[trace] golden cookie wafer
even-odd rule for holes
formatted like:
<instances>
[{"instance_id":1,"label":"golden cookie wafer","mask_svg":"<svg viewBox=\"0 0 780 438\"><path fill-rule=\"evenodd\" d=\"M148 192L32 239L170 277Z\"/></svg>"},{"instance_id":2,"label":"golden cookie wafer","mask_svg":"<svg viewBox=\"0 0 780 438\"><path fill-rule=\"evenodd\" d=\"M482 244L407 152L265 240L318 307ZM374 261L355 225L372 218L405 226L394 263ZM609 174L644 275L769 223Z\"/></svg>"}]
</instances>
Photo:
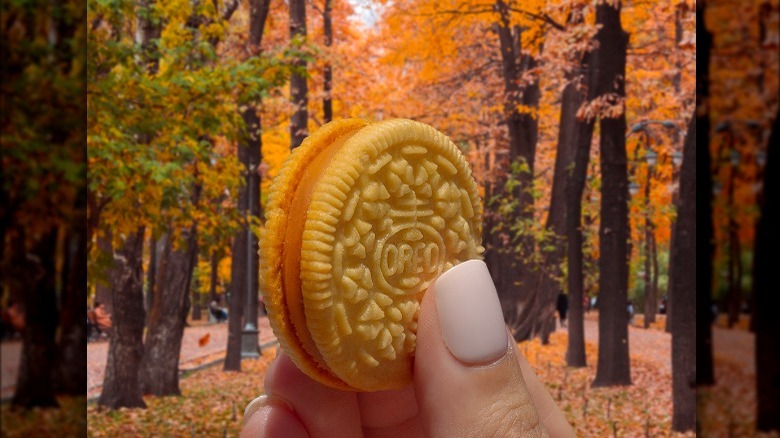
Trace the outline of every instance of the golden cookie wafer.
<instances>
[{"instance_id":1,"label":"golden cookie wafer","mask_svg":"<svg viewBox=\"0 0 780 438\"><path fill-rule=\"evenodd\" d=\"M481 256L481 202L469 168L457 147L444 135L426 124L398 118L373 124L354 119L327 123L302 143L289 157L271 187L262 242L264 294L271 325L282 347L303 372L321 383L340 389L371 391L403 388L411 382L418 308L427 287L438 274L459 262Z\"/></svg>"}]
</instances>

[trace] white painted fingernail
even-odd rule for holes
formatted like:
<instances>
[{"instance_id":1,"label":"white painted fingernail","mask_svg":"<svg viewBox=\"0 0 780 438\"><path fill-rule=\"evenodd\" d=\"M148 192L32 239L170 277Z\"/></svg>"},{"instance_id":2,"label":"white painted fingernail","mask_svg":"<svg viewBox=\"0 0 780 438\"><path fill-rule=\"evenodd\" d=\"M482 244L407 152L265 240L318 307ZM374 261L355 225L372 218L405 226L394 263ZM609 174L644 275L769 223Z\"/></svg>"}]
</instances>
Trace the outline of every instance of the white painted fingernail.
<instances>
[{"instance_id":1,"label":"white painted fingernail","mask_svg":"<svg viewBox=\"0 0 780 438\"><path fill-rule=\"evenodd\" d=\"M244 426L249 418L263 406L267 403L268 398L267 395L261 395L250 402L246 407L244 412L243 421Z\"/></svg>"},{"instance_id":2,"label":"white painted fingernail","mask_svg":"<svg viewBox=\"0 0 780 438\"><path fill-rule=\"evenodd\" d=\"M472 364L491 362L503 356L508 350L508 342L503 315L495 286L485 263L480 260L469 260L453 267L436 279L433 287L444 339L451 353L461 361Z\"/></svg>"}]
</instances>

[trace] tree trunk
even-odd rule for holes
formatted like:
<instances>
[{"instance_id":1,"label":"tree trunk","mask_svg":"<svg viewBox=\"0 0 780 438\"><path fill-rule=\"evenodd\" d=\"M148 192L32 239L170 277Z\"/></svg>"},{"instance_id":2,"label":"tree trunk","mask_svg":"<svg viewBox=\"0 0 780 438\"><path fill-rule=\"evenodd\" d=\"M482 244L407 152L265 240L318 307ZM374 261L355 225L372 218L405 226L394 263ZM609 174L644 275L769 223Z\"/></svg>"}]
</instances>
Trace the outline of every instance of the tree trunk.
<instances>
[{"instance_id":1,"label":"tree trunk","mask_svg":"<svg viewBox=\"0 0 780 438\"><path fill-rule=\"evenodd\" d=\"M620 107L619 115L613 117L599 113L600 135L600 153L602 176L602 193L600 213L599 247L599 344L597 370L593 385L595 387L631 384L628 342L628 317L626 309L628 281L628 182L625 140L626 128L624 83L628 35L622 28L620 16L621 8L619 1L614 7L603 1L596 8L596 23L602 25L596 37L599 45L593 54L593 64L597 73L597 84L594 97L602 99L608 104Z\"/></svg>"},{"instance_id":2,"label":"tree trunk","mask_svg":"<svg viewBox=\"0 0 780 438\"><path fill-rule=\"evenodd\" d=\"M680 204L679 216L676 223L677 237L671 256L672 263L678 266L672 279L676 293L672 297L676 311L673 315L672 326L672 371L673 409L672 430L682 432L694 429L696 422L696 395L695 391L696 361L696 325L691 315L695 314L696 308L696 227L697 208L696 201L696 119L692 116L683 152L683 160L680 179Z\"/></svg>"},{"instance_id":3,"label":"tree trunk","mask_svg":"<svg viewBox=\"0 0 780 438\"><path fill-rule=\"evenodd\" d=\"M670 260L667 271L667 277L669 280L667 283L667 292L665 330L667 333L671 333L672 292L672 284L671 280L673 273L673 266L670 255L669 260ZM683 27L682 20L686 6L682 4L678 4L675 10L675 46L679 46L683 36ZM677 94L681 93L682 70L682 64L679 58L675 64L677 71L672 80L673 86ZM676 231L676 219L670 222L671 231L670 244L670 252L675 243ZM679 188L673 193L673 204L679 212ZM673 172L676 174L677 170L676 167ZM673 174L673 181L677 180Z\"/></svg>"},{"instance_id":4,"label":"tree trunk","mask_svg":"<svg viewBox=\"0 0 780 438\"><path fill-rule=\"evenodd\" d=\"M217 290L218 270L218 265L219 261L217 251L213 251L211 255L210 262L210 268L211 270L210 275L210 279L209 296L210 302L217 302L217 295L216 288Z\"/></svg>"},{"instance_id":5,"label":"tree trunk","mask_svg":"<svg viewBox=\"0 0 780 438\"><path fill-rule=\"evenodd\" d=\"M242 227L236 234L232 247L231 281L229 299L229 313L227 350L223 370L228 371L241 371L241 346L243 310L245 303L247 255L246 250L246 228ZM242 188L239 200L239 206L245 205L246 190ZM245 212L245 208L240 208L242 217Z\"/></svg>"},{"instance_id":6,"label":"tree trunk","mask_svg":"<svg viewBox=\"0 0 780 438\"><path fill-rule=\"evenodd\" d=\"M149 318L149 327L146 335L145 350L141 367L140 382L143 393L159 396L180 395L178 376L179 368L179 358L184 327L189 309L189 293L192 274L197 255L197 228L195 224L189 229L181 233L181 246L175 247L174 231L170 230L169 237L161 257L157 281L157 292Z\"/></svg>"},{"instance_id":7,"label":"tree trunk","mask_svg":"<svg viewBox=\"0 0 780 438\"><path fill-rule=\"evenodd\" d=\"M324 88L323 107L324 123L331 122L333 117L332 110L332 67L329 62L325 64L324 71ZM329 49L332 45L333 38L332 27L332 0L325 0L323 12L324 42L325 47Z\"/></svg>"},{"instance_id":8,"label":"tree trunk","mask_svg":"<svg viewBox=\"0 0 780 438\"><path fill-rule=\"evenodd\" d=\"M712 241L714 231L712 201L712 172L697 172L697 186L703 195L696 198L697 212L701 212L701 217L708 219L697 225L697 238L703 254L710 254L710 258L704 263L700 274L703 283L696 290L696 340L697 362L696 381L697 385L710 385L714 383L712 343L712 280L714 249ZM712 36L704 25L705 2L696 2L696 13L697 56L702 60L697 71L696 86L696 125L702 128L703 138L701 146L702 169L711 169L709 145L710 139L709 132L710 128L709 109L709 77Z\"/></svg>"},{"instance_id":9,"label":"tree trunk","mask_svg":"<svg viewBox=\"0 0 780 438\"><path fill-rule=\"evenodd\" d=\"M728 316L727 323L729 328L732 328L738 321L741 308L742 295L741 284L741 273L740 246L738 234L738 225L733 212L729 212L729 217L728 222L729 226L729 262L728 275L729 291L727 301L727 312ZM729 205L732 209L734 205L734 188L735 182L734 173L737 170L731 168L732 175L729 187Z\"/></svg>"},{"instance_id":10,"label":"tree trunk","mask_svg":"<svg viewBox=\"0 0 780 438\"><path fill-rule=\"evenodd\" d=\"M253 316L256 324L257 314L257 286L259 282L259 258L256 238L249 228L250 215L259 218L260 186L258 168L262 158L262 140L260 135L261 121L258 112L260 101L242 113L246 129L245 138L238 148L238 157L245 170L245 186L239 191L238 208L240 215L246 219L241 229L236 233L232 247L231 284L230 289L228 335L227 351L224 366L224 371L241 371L241 343L244 316ZM270 0L253 0L251 5L249 46L251 52L259 53L264 29L270 6ZM247 281L252 286L252 304L244 311L246 304ZM305 118L306 79L302 77L304 89L304 116ZM305 38L305 9L303 10L303 34ZM296 0L290 3L291 20L293 12ZM293 36L293 28L298 26L291 21L290 29ZM294 89L293 83L296 73L291 80L291 89ZM295 122L291 118L291 132ZM306 8L304 3L300 2L300 8ZM293 102L296 94L292 92ZM248 260L253 268L249 269ZM214 286L217 278L213 278Z\"/></svg>"},{"instance_id":11,"label":"tree trunk","mask_svg":"<svg viewBox=\"0 0 780 438\"><path fill-rule=\"evenodd\" d=\"M108 313L113 313L111 285L108 278L111 275L106 271L105 278L100 279L96 282L93 306L96 307L95 303L99 302L104 304L105 308ZM97 239L97 247L100 254L107 255L113 254L112 239L112 234L110 230L106 229L102 232L98 233Z\"/></svg>"},{"instance_id":12,"label":"tree trunk","mask_svg":"<svg viewBox=\"0 0 780 438\"><path fill-rule=\"evenodd\" d=\"M199 289L200 287L199 282L197 278L195 278L190 291L192 295L191 299L192 307L192 321L200 321L202 318L202 296ZM197 253L194 259L196 259L193 265L196 266L197 264Z\"/></svg>"},{"instance_id":13,"label":"tree trunk","mask_svg":"<svg viewBox=\"0 0 780 438\"><path fill-rule=\"evenodd\" d=\"M653 298L651 303L652 307L650 323L656 322L656 316L659 305L658 301L659 297L658 293L659 271L657 249L657 241L655 235L654 225L651 229L651 243L652 271L653 273L651 287Z\"/></svg>"},{"instance_id":14,"label":"tree trunk","mask_svg":"<svg viewBox=\"0 0 780 438\"><path fill-rule=\"evenodd\" d=\"M539 95L538 80L521 88L521 72L535 67L535 58L521 53L521 29L516 26L512 28L509 7L503 0L496 0L495 8L499 15L499 21L496 27L499 38L504 84L504 114L508 129L510 170L514 162L524 163L527 167L514 177L519 183L510 196L518 201L519 206L509 219L510 223L520 220L532 222L534 201L531 191L533 180L535 149L537 138L537 123L530 114L521 113L519 109L521 105L538 106ZM534 325L540 321L534 312L539 309L538 298L535 293L534 273L528 260L534 252L534 237L530 235L519 236L520 255L512 253L506 262L511 266L503 273L505 280L502 301L505 319L509 324L517 341L528 339L533 335ZM510 236L511 247L515 247L514 236Z\"/></svg>"},{"instance_id":15,"label":"tree trunk","mask_svg":"<svg viewBox=\"0 0 780 438\"><path fill-rule=\"evenodd\" d=\"M22 252L16 253L25 258L22 263L24 275L28 279L30 288L23 295L25 323L22 333L22 350L18 376L12 401L12 405L26 408L58 406L52 386L52 373L56 352L55 337L58 321L55 287L55 252L57 237L57 229L53 228L38 235L20 232L21 236L19 241ZM32 241L30 246L26 243L25 238Z\"/></svg>"},{"instance_id":16,"label":"tree trunk","mask_svg":"<svg viewBox=\"0 0 780 438\"><path fill-rule=\"evenodd\" d=\"M578 120L576 114L587 98L578 90L579 80L567 85L563 92L559 138L559 144L564 142L570 143L571 153L570 159L565 165L566 176L564 182L566 186L564 197L561 201L565 203L565 224L567 271L567 282L569 298L568 327L568 341L566 355L567 365L574 367L583 367L587 366L584 336L584 318L583 299L585 295L584 286L582 213L582 199L589 165L593 127L593 122L589 120ZM594 75L591 71L591 53L579 54L581 58L581 70L591 83ZM582 7L572 11L571 22L580 24L583 20ZM556 178L559 170L556 156Z\"/></svg>"},{"instance_id":17,"label":"tree trunk","mask_svg":"<svg viewBox=\"0 0 780 438\"><path fill-rule=\"evenodd\" d=\"M291 74L290 85L290 91L291 101L294 107L294 112L290 120L291 149L297 148L308 135L308 114L307 79L305 73L307 66L306 60L299 56L293 63L294 70ZM289 18L290 38L303 44L306 39L306 4L305 0L289 0Z\"/></svg>"},{"instance_id":18,"label":"tree trunk","mask_svg":"<svg viewBox=\"0 0 780 438\"><path fill-rule=\"evenodd\" d=\"M143 343L144 316L142 278L142 258L144 235L144 228L140 227L136 232L128 236L113 255L114 263L111 270L110 279L113 302L122 311L111 313L113 325L106 366L102 392L98 403L113 409L124 407L146 407L139 383L140 363L144 352Z\"/></svg>"},{"instance_id":19,"label":"tree trunk","mask_svg":"<svg viewBox=\"0 0 780 438\"><path fill-rule=\"evenodd\" d=\"M773 272L777 265L773 262L775 249L780 245L777 229L778 220L775 208L769 207L778 200L779 191L777 174L778 148L780 141L780 113L778 113L769 139L760 217L757 229L755 248L753 283L753 295L755 299L755 352L757 396L758 403L756 424L759 431L766 432L773 430L780 430L780 384L780 351L777 347L777 341L780 337L780 321L775 312L780 307Z\"/></svg>"},{"instance_id":20,"label":"tree trunk","mask_svg":"<svg viewBox=\"0 0 780 438\"><path fill-rule=\"evenodd\" d=\"M87 383L86 342L87 336L85 319L86 315L84 305L87 299L87 291L85 286L87 281L87 243L85 209L77 203L77 209L82 213L75 216L65 240L64 266L62 271L63 301L60 321L61 325L58 347L58 354L54 377L55 388L58 393L76 395L84 395Z\"/></svg>"},{"instance_id":21,"label":"tree trunk","mask_svg":"<svg viewBox=\"0 0 780 438\"><path fill-rule=\"evenodd\" d=\"M158 256L158 249L159 245L154 232L152 232L149 239L149 245L150 257L147 272L147 286L145 298L145 308L148 316L150 312L154 301L155 285L155 278L157 274Z\"/></svg>"},{"instance_id":22,"label":"tree trunk","mask_svg":"<svg viewBox=\"0 0 780 438\"><path fill-rule=\"evenodd\" d=\"M546 229L552 234L551 240L540 243L542 259L538 285L536 290L543 308L554 308L555 301L562 286L562 264L566 255L567 193L572 171L570 167L574 162L578 144L579 124L576 114L584 98L577 89L578 81L575 72L567 73L568 85L563 89L557 149ZM571 12L567 19L567 25L581 23L583 18L580 8ZM542 344L548 344L551 330L542 330L541 336ZM583 309L580 289L579 307L580 317ZM570 298L570 309L574 306ZM589 152L589 143L586 148Z\"/></svg>"},{"instance_id":23,"label":"tree trunk","mask_svg":"<svg viewBox=\"0 0 780 438\"><path fill-rule=\"evenodd\" d=\"M567 251L567 280L569 296L568 335L568 342L566 356L567 365L575 367L583 367L587 366L584 336L584 318L583 309L584 285L583 236L581 215L582 211L582 196L585 185L589 160L591 141L594 123L585 121L578 121L576 129L576 148L573 173L568 183L569 189L567 195L567 234L568 238Z\"/></svg>"},{"instance_id":24,"label":"tree trunk","mask_svg":"<svg viewBox=\"0 0 780 438\"><path fill-rule=\"evenodd\" d=\"M655 321L655 298L653 289L652 256L652 224L649 218L649 205L650 187L651 179L649 178L645 185L645 192L646 200L645 207L646 211L645 216L645 288L644 313L644 328L647 329L651 323Z\"/></svg>"}]
</instances>

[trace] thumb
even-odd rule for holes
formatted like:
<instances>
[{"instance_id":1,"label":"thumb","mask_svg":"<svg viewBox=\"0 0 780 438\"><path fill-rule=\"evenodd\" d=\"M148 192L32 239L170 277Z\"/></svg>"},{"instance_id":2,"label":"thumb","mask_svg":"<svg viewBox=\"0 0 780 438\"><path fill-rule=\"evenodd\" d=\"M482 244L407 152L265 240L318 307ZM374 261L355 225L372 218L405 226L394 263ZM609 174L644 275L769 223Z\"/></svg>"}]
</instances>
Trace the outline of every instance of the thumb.
<instances>
[{"instance_id":1,"label":"thumb","mask_svg":"<svg viewBox=\"0 0 780 438\"><path fill-rule=\"evenodd\" d=\"M486 266L482 260L470 260L454 267L440 276L425 295L418 318L417 342L414 373L415 391L421 417L427 436L437 437L466 436L547 436L531 397L513 348L510 344L496 290Z\"/></svg>"}]
</instances>

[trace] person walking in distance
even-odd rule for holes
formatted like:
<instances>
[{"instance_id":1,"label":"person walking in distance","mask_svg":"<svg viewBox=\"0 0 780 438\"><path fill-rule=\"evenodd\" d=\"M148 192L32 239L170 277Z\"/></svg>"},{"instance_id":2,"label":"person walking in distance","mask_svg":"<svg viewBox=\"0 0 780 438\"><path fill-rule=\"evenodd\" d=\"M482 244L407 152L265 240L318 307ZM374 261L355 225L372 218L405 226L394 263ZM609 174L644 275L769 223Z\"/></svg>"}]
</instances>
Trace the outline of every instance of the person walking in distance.
<instances>
[{"instance_id":1,"label":"person walking in distance","mask_svg":"<svg viewBox=\"0 0 780 438\"><path fill-rule=\"evenodd\" d=\"M568 308L568 296L561 290L558 296L557 301L557 310L559 314L560 322L561 327L566 327L566 319Z\"/></svg>"}]
</instances>

